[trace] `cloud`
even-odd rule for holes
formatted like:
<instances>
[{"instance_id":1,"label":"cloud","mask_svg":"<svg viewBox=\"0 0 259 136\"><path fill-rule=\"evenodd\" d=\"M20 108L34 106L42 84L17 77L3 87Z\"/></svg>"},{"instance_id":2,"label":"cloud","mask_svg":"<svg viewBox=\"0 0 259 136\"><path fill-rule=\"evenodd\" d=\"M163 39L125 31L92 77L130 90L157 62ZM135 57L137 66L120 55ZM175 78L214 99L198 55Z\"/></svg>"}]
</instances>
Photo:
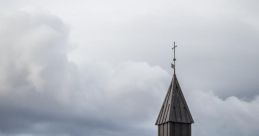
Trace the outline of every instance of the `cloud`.
<instances>
[{"instance_id":1,"label":"cloud","mask_svg":"<svg viewBox=\"0 0 259 136\"><path fill-rule=\"evenodd\" d=\"M222 136L241 136L245 135L250 136L255 136L259 134L257 125L259 121L259 117L257 116L259 112L258 108L259 100L258 94L253 100L249 101L245 101L238 98L234 96L229 97L223 100L211 91L201 91L197 90L191 92L188 96L190 104L191 110L196 121L193 127L193 135L198 136L204 136L208 135L215 136L221 135Z\"/></svg>"},{"instance_id":2,"label":"cloud","mask_svg":"<svg viewBox=\"0 0 259 136\"><path fill-rule=\"evenodd\" d=\"M0 118L0 135L7 136L58 136L79 136L83 135L94 136L109 136L156 135L157 131L154 122L161 106L170 78L168 63L170 58L169 42L173 39L179 41L179 45L177 57L177 73L195 120L193 131L195 136L219 135L226 136L237 136L242 135L257 136L259 132L256 127L259 121L257 116L259 112L256 107L259 103L258 98L257 73L258 65L258 23L254 1L244 2L206 1L200 0L195 2L187 1L173 1L153 2L141 1L137 5L134 1L122 2L112 1L100 3L100 1L94 2L65 2L60 5L60 1L19 2L14 0L6 4L2 1L0 20ZM8 12L14 9L22 9L24 11ZM44 14L36 13L43 9Z\"/></svg>"},{"instance_id":3,"label":"cloud","mask_svg":"<svg viewBox=\"0 0 259 136\"><path fill-rule=\"evenodd\" d=\"M212 90L221 97L225 98L234 95L242 99L251 99L256 95L259 88L255 85L258 81L258 72L259 64L257 60L258 56L258 36L259 25L257 11L257 2L253 0L242 0L230 1L220 0L216 1L210 0L198 0L194 1L188 0L168 0L156 1L152 0L124 1L112 0L108 2L100 0L92 1L85 1L77 0L73 1L47 0L41 1L14 0L10 1L1 1L2 10L8 9L7 11L18 9L27 10L31 12L45 12L53 14L57 16L67 23L71 29L69 38L73 45L74 50L70 55L73 60L80 61L84 61L88 59L97 61L101 60L116 63L127 61L147 62L152 65L158 65L170 72L171 51L170 44L175 40L179 46L177 50L177 63L178 73L185 79L183 82L188 85L188 89L193 89Z\"/></svg>"},{"instance_id":4,"label":"cloud","mask_svg":"<svg viewBox=\"0 0 259 136\"><path fill-rule=\"evenodd\" d=\"M1 17L5 22L1 22L1 36L5 39L1 41L1 55L0 59L1 69L0 107L1 111L0 117L1 121L0 126L0 132L4 135L81 135L85 134L92 135L136 135L133 130L141 132L134 124L142 125L154 116L154 108L152 105L158 105L158 99L165 85L165 81L169 77L167 72L157 66L151 66L144 62L134 62L130 61L117 64L111 64L104 62L90 62L79 65L68 60L69 49L70 44L68 40L69 31L64 23L57 17L45 14L33 14L25 12L7 14L2 14ZM146 131L144 135L150 134Z\"/></svg>"}]
</instances>

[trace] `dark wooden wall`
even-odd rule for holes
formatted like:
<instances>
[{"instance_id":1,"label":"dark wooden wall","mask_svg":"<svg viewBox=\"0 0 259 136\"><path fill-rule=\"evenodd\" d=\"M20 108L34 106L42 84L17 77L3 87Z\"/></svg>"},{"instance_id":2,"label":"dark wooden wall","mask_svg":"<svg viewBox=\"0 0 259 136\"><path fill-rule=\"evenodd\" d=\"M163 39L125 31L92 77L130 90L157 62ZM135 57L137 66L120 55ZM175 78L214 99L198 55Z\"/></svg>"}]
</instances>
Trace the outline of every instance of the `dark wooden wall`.
<instances>
[{"instance_id":1,"label":"dark wooden wall","mask_svg":"<svg viewBox=\"0 0 259 136\"><path fill-rule=\"evenodd\" d=\"M183 123L173 123L169 122L169 123L162 124L158 126L158 136L191 136L191 124Z\"/></svg>"}]
</instances>

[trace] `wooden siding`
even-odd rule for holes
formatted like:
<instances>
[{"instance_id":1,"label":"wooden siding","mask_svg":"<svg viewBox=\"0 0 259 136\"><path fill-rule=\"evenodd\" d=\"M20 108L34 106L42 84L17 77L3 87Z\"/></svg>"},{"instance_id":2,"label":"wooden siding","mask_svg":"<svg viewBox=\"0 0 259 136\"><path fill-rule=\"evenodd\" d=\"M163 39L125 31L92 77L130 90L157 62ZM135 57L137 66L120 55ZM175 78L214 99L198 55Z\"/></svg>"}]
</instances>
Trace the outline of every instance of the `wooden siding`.
<instances>
[{"instance_id":1,"label":"wooden siding","mask_svg":"<svg viewBox=\"0 0 259 136\"><path fill-rule=\"evenodd\" d=\"M191 124L183 123L174 123L170 122L168 123L162 124L158 126L158 136L191 136Z\"/></svg>"}]
</instances>

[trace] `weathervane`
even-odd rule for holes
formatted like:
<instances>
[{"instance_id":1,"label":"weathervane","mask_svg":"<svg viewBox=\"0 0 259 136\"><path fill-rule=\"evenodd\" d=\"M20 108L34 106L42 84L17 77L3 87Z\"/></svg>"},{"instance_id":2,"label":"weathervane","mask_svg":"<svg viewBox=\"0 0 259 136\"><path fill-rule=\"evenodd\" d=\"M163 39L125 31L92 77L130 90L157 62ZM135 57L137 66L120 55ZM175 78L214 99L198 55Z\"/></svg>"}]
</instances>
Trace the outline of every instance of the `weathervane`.
<instances>
[{"instance_id":1,"label":"weathervane","mask_svg":"<svg viewBox=\"0 0 259 136\"><path fill-rule=\"evenodd\" d=\"M176 70L175 61L176 61L175 52L177 46L175 42L174 41L174 45L172 49L174 52L173 64L171 64L171 66L174 70L174 75L175 73L175 68Z\"/></svg>"}]
</instances>

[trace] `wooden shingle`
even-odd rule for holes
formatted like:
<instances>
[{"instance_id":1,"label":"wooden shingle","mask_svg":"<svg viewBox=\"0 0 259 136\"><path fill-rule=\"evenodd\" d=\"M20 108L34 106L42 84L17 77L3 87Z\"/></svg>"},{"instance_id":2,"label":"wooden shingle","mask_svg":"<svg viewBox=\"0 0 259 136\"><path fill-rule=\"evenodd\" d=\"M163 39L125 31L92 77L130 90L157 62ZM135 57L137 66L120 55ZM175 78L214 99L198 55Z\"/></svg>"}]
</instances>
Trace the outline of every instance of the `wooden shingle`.
<instances>
[{"instance_id":1,"label":"wooden shingle","mask_svg":"<svg viewBox=\"0 0 259 136\"><path fill-rule=\"evenodd\" d=\"M194 122L191 114L186 101L183 94L180 86L177 79L176 75L174 74L168 90L166 96L159 114L156 123L156 125L159 125L164 124L169 122L176 123L186 123L190 124Z\"/></svg>"}]
</instances>

